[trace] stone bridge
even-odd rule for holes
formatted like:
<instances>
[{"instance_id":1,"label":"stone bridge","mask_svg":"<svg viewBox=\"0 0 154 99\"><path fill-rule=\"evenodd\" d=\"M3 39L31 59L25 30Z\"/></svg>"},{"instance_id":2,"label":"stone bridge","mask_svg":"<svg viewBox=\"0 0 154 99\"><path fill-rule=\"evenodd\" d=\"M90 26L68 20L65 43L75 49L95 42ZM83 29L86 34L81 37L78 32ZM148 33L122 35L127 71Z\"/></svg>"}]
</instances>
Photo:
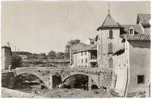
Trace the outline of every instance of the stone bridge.
<instances>
[{"instance_id":1,"label":"stone bridge","mask_svg":"<svg viewBox=\"0 0 154 99\"><path fill-rule=\"evenodd\" d=\"M83 69L75 68L77 69L73 68L70 72L70 69L69 71L65 70L66 71L62 72L61 77L62 75L62 81L65 82L65 80L69 79L67 78L80 74L78 75L83 75L88 76L88 85L91 90L91 86L94 85L95 85L99 88L100 88L104 87L109 88L113 87L113 82L112 84L113 80L113 73L111 69L106 69L90 68L81 68Z\"/></svg>"},{"instance_id":2,"label":"stone bridge","mask_svg":"<svg viewBox=\"0 0 154 99\"><path fill-rule=\"evenodd\" d=\"M56 69L45 67L22 67L24 68L19 68L15 69L14 73L15 71L15 76L18 77L18 76L26 73L27 74L31 74L35 76L41 80L47 88L52 89L53 85L52 86L53 82L53 76L54 76L60 73L61 69Z\"/></svg>"},{"instance_id":3,"label":"stone bridge","mask_svg":"<svg viewBox=\"0 0 154 99\"><path fill-rule=\"evenodd\" d=\"M88 77L88 88L92 89L91 88L92 85L96 85L99 88L105 87L109 88L113 86L112 83L112 79L113 81L112 77L113 73L112 70L108 69L100 69L90 68L92 69L87 68L79 69L75 68L71 69L72 68L64 69L57 69L49 67L22 67L24 68L19 68L15 69L15 76L18 77L18 76L23 74L25 73L34 75L38 77L44 84L47 88L51 89L55 88L55 86L63 82L68 79L68 78L78 74L83 75ZM61 79L61 82L56 82L55 78L56 79ZM61 76L59 77L61 78L56 78L57 75Z\"/></svg>"}]
</instances>

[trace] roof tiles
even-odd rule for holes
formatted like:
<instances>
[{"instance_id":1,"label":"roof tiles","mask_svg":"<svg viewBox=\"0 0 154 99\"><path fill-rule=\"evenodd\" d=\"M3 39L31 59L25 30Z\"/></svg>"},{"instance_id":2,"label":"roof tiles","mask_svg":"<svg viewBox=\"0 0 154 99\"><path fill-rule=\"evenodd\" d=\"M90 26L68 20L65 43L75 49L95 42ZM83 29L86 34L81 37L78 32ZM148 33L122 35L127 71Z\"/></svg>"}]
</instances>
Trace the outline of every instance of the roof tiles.
<instances>
[{"instance_id":1,"label":"roof tiles","mask_svg":"<svg viewBox=\"0 0 154 99\"><path fill-rule=\"evenodd\" d=\"M151 37L150 39L150 35L144 34L140 34L136 35L126 35L125 37L128 41L133 40L139 40L142 41L140 40L145 41L150 41Z\"/></svg>"},{"instance_id":2,"label":"roof tiles","mask_svg":"<svg viewBox=\"0 0 154 99\"><path fill-rule=\"evenodd\" d=\"M120 27L120 24L114 20L110 14L108 14L105 19L103 23L97 30L105 28L111 28L112 26L112 28L116 27Z\"/></svg>"}]
</instances>

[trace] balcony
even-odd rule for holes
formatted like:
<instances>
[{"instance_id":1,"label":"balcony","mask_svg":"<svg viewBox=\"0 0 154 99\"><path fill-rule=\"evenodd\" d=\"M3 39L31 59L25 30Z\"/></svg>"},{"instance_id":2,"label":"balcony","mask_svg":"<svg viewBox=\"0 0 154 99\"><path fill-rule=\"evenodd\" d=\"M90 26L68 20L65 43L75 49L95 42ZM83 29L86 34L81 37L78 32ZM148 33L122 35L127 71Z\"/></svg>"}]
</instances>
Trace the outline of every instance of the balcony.
<instances>
[{"instance_id":1,"label":"balcony","mask_svg":"<svg viewBox=\"0 0 154 99\"><path fill-rule=\"evenodd\" d=\"M97 50L92 50L94 51L91 51L90 63L96 63L97 61Z\"/></svg>"},{"instance_id":2,"label":"balcony","mask_svg":"<svg viewBox=\"0 0 154 99\"><path fill-rule=\"evenodd\" d=\"M92 55L90 61L91 62L97 62L97 56L96 55Z\"/></svg>"},{"instance_id":3,"label":"balcony","mask_svg":"<svg viewBox=\"0 0 154 99\"><path fill-rule=\"evenodd\" d=\"M90 63L90 67L94 68L98 68L98 65L96 61Z\"/></svg>"}]
</instances>

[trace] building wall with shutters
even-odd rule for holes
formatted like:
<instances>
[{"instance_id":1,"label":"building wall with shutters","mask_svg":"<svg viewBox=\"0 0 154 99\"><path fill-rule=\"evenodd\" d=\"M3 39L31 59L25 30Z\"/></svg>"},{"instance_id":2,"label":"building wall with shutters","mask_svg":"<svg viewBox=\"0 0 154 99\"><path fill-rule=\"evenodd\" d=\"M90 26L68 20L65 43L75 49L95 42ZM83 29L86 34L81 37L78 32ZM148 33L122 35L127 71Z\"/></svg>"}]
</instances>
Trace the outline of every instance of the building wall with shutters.
<instances>
[{"instance_id":1,"label":"building wall with shutters","mask_svg":"<svg viewBox=\"0 0 154 99\"><path fill-rule=\"evenodd\" d=\"M82 52L74 53L73 56L73 62L74 60L73 66L75 67L86 68L90 67L90 56L91 58L90 53L89 51L84 51Z\"/></svg>"}]
</instances>

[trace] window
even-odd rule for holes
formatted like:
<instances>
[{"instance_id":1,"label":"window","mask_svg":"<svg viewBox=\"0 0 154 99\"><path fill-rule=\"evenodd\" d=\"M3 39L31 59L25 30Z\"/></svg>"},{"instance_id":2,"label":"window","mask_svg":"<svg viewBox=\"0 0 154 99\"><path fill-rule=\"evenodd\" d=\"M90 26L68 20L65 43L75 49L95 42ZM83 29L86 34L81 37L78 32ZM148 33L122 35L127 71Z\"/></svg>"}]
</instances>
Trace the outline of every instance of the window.
<instances>
[{"instance_id":1,"label":"window","mask_svg":"<svg viewBox=\"0 0 154 99\"><path fill-rule=\"evenodd\" d=\"M137 78L137 84L144 84L144 75L138 75Z\"/></svg>"},{"instance_id":2,"label":"window","mask_svg":"<svg viewBox=\"0 0 154 99\"><path fill-rule=\"evenodd\" d=\"M90 63L92 68L98 67L98 64L94 62L92 62Z\"/></svg>"},{"instance_id":3,"label":"window","mask_svg":"<svg viewBox=\"0 0 154 99\"><path fill-rule=\"evenodd\" d=\"M99 40L98 39L98 34L95 38L95 41Z\"/></svg>"},{"instance_id":4,"label":"window","mask_svg":"<svg viewBox=\"0 0 154 99\"><path fill-rule=\"evenodd\" d=\"M83 52L81 52L81 56L83 56Z\"/></svg>"},{"instance_id":5,"label":"window","mask_svg":"<svg viewBox=\"0 0 154 99\"><path fill-rule=\"evenodd\" d=\"M130 35L134 35L134 29L130 28L132 29L129 29Z\"/></svg>"},{"instance_id":6,"label":"window","mask_svg":"<svg viewBox=\"0 0 154 99\"><path fill-rule=\"evenodd\" d=\"M88 52L85 52L85 56L87 53Z\"/></svg>"},{"instance_id":7,"label":"window","mask_svg":"<svg viewBox=\"0 0 154 99\"><path fill-rule=\"evenodd\" d=\"M86 64L87 62L87 57L85 60Z\"/></svg>"},{"instance_id":8,"label":"window","mask_svg":"<svg viewBox=\"0 0 154 99\"><path fill-rule=\"evenodd\" d=\"M108 54L112 54L113 52L113 47L112 43L109 43L108 46Z\"/></svg>"},{"instance_id":9,"label":"window","mask_svg":"<svg viewBox=\"0 0 154 99\"><path fill-rule=\"evenodd\" d=\"M111 30L109 30L109 38L112 39L113 37L113 31Z\"/></svg>"},{"instance_id":10,"label":"window","mask_svg":"<svg viewBox=\"0 0 154 99\"><path fill-rule=\"evenodd\" d=\"M113 68L113 59L111 57L109 60L109 68Z\"/></svg>"},{"instance_id":11,"label":"window","mask_svg":"<svg viewBox=\"0 0 154 99\"><path fill-rule=\"evenodd\" d=\"M81 63L83 63L83 59L82 58Z\"/></svg>"}]
</instances>

